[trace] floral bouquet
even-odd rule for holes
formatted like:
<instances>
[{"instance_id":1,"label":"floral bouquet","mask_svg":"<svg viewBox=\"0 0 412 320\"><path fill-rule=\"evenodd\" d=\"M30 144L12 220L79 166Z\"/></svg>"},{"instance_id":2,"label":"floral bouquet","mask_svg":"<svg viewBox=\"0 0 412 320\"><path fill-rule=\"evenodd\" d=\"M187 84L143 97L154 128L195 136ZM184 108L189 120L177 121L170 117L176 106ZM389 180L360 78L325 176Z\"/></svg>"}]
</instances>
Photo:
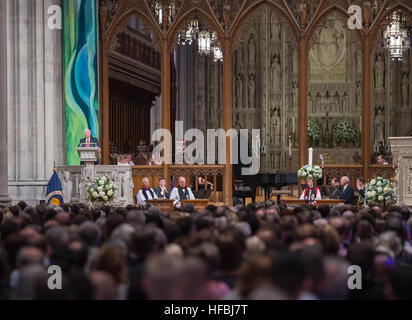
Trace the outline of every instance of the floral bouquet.
<instances>
[{"instance_id":1,"label":"floral bouquet","mask_svg":"<svg viewBox=\"0 0 412 320\"><path fill-rule=\"evenodd\" d=\"M319 143L321 136L321 128L319 124L316 120L310 119L308 121L307 133L307 137L310 143L311 141L313 145L314 144Z\"/></svg>"},{"instance_id":2,"label":"floral bouquet","mask_svg":"<svg viewBox=\"0 0 412 320\"><path fill-rule=\"evenodd\" d=\"M110 203L114 200L114 194L116 189L114 185L105 175L101 177L96 177L93 182L92 182L85 188L88 193L88 198L90 202L95 203L99 202Z\"/></svg>"},{"instance_id":3,"label":"floral bouquet","mask_svg":"<svg viewBox=\"0 0 412 320\"><path fill-rule=\"evenodd\" d=\"M333 139L336 145L339 146L345 145L346 143L350 143L353 145L355 145L357 141L358 137L358 133L352 122L347 118L342 118L344 119L340 119L334 128L332 129L332 133Z\"/></svg>"},{"instance_id":4,"label":"floral bouquet","mask_svg":"<svg viewBox=\"0 0 412 320\"><path fill-rule=\"evenodd\" d=\"M365 187L365 197L364 202L367 203L380 202L384 202L387 200L391 200L396 201L396 198L394 190L391 185L389 180L382 177L378 177L374 176L374 178L367 183Z\"/></svg>"},{"instance_id":5,"label":"floral bouquet","mask_svg":"<svg viewBox=\"0 0 412 320\"><path fill-rule=\"evenodd\" d=\"M305 166L299 169L298 172L298 178L301 179L306 179L310 177L314 178L316 180L322 178L322 169L318 166L317 165L313 166L305 165Z\"/></svg>"}]
</instances>

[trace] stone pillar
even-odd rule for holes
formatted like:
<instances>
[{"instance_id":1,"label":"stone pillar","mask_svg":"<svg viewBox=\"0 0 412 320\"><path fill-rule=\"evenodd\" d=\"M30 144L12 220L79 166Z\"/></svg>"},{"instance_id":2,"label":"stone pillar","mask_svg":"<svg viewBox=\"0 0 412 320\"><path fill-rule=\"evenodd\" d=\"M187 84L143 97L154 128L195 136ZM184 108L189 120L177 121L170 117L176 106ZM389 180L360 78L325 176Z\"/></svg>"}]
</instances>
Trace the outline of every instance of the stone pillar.
<instances>
[{"instance_id":1,"label":"stone pillar","mask_svg":"<svg viewBox=\"0 0 412 320\"><path fill-rule=\"evenodd\" d=\"M412 206L412 137L388 137L389 143L393 157L393 164L396 169L396 175L394 181L396 191L397 203L403 203L409 206Z\"/></svg>"},{"instance_id":2,"label":"stone pillar","mask_svg":"<svg viewBox=\"0 0 412 320\"><path fill-rule=\"evenodd\" d=\"M8 177L7 132L7 50L5 44L7 39L6 18L6 2L1 0L0 5L0 41L3 45L0 46L0 79L2 79L0 82L0 204L11 204L11 199L8 195Z\"/></svg>"},{"instance_id":3,"label":"stone pillar","mask_svg":"<svg viewBox=\"0 0 412 320\"><path fill-rule=\"evenodd\" d=\"M47 8L51 5L59 5L61 0L2 0L2 4L6 11L6 19L0 19L7 26L1 32L5 29L7 57L7 77L2 77L7 84L7 122L8 142L7 146L8 166L8 190L14 201L23 200L32 205L44 199L47 183L53 172L53 165L63 164L65 139L63 115L61 49L61 30L50 30L47 24L49 16Z\"/></svg>"}]
</instances>

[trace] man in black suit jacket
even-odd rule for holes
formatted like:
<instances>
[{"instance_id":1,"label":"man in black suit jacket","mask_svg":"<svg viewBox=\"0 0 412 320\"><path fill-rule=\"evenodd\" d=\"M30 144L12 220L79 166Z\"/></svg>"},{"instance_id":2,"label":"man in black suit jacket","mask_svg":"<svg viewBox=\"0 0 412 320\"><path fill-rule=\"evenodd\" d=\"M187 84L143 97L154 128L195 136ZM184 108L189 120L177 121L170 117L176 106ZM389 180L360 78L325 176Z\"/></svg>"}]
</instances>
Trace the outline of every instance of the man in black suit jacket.
<instances>
[{"instance_id":1,"label":"man in black suit jacket","mask_svg":"<svg viewBox=\"0 0 412 320\"><path fill-rule=\"evenodd\" d=\"M350 186L349 181L350 183L349 177L345 176L343 176L340 181L341 185L340 198L344 204L353 204L354 202L354 191L352 187Z\"/></svg>"},{"instance_id":2,"label":"man in black suit jacket","mask_svg":"<svg viewBox=\"0 0 412 320\"><path fill-rule=\"evenodd\" d=\"M100 146L97 138L95 138L91 136L91 132L89 129L85 129L84 132L84 134L85 138L81 139L79 144L78 147L99 147L99 152L101 152ZM98 159L95 163L95 165L99 164L99 160Z\"/></svg>"},{"instance_id":3,"label":"man in black suit jacket","mask_svg":"<svg viewBox=\"0 0 412 320\"><path fill-rule=\"evenodd\" d=\"M159 199L169 199L170 197L170 191L166 186L166 179L163 177L162 176L159 180L159 185L158 187L154 189L154 191Z\"/></svg>"}]
</instances>

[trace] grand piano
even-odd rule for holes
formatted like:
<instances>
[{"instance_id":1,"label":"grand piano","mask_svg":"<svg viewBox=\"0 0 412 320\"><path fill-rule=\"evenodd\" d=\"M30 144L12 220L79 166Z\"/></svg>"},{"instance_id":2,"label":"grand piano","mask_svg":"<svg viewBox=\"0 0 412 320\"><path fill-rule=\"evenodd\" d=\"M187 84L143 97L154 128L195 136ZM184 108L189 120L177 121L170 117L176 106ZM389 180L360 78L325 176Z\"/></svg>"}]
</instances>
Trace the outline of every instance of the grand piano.
<instances>
[{"instance_id":1,"label":"grand piano","mask_svg":"<svg viewBox=\"0 0 412 320\"><path fill-rule=\"evenodd\" d=\"M242 181L242 184L234 188L233 196L245 200L246 197L251 197L254 203L255 201L256 190L258 186L262 187L264 189L265 197L265 201L270 198L270 194L273 188L279 190L283 187L289 185L298 185L298 178L296 173L264 173L260 174L247 176L239 175L235 175L235 181Z\"/></svg>"}]
</instances>

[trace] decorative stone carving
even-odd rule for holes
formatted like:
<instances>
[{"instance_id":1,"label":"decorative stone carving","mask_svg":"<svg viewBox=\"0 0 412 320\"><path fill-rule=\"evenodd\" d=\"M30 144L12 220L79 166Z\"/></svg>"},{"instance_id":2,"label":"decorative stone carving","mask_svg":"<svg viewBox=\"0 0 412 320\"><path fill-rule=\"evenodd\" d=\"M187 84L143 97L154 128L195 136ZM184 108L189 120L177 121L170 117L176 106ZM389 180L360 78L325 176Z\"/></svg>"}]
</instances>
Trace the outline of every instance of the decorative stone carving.
<instances>
[{"instance_id":1,"label":"decorative stone carving","mask_svg":"<svg viewBox=\"0 0 412 320\"><path fill-rule=\"evenodd\" d=\"M382 55L378 55L377 58L377 59L375 62L375 84L377 89L384 88L384 79L385 67L385 63Z\"/></svg>"},{"instance_id":2,"label":"decorative stone carving","mask_svg":"<svg viewBox=\"0 0 412 320\"><path fill-rule=\"evenodd\" d=\"M253 32L250 36L248 47L248 51L249 55L248 58L249 65L251 69L251 71L252 73L256 65L256 43L255 38Z\"/></svg>"},{"instance_id":3,"label":"decorative stone carving","mask_svg":"<svg viewBox=\"0 0 412 320\"><path fill-rule=\"evenodd\" d=\"M272 60L271 72L272 76L271 78L273 87L275 92L277 92L281 91L281 68L280 61L279 57L274 56Z\"/></svg>"},{"instance_id":4,"label":"decorative stone carving","mask_svg":"<svg viewBox=\"0 0 412 320\"><path fill-rule=\"evenodd\" d=\"M405 73L407 72L403 73L402 82L402 98L403 106L408 106L409 89L408 84L409 86L409 77L407 73Z\"/></svg>"},{"instance_id":5,"label":"decorative stone carving","mask_svg":"<svg viewBox=\"0 0 412 320\"><path fill-rule=\"evenodd\" d=\"M412 141L412 137L389 137L388 139L393 158L394 166L396 165L394 182L397 196L398 203L403 203L409 206L412 206Z\"/></svg>"},{"instance_id":6,"label":"decorative stone carving","mask_svg":"<svg viewBox=\"0 0 412 320\"><path fill-rule=\"evenodd\" d=\"M323 68L327 70L331 69L341 62L345 55L346 51L346 35L342 21L339 19L333 18L327 18L326 27L322 28L319 33L319 38L318 42L316 46L313 50L310 50L311 56L315 62Z\"/></svg>"},{"instance_id":7,"label":"decorative stone carving","mask_svg":"<svg viewBox=\"0 0 412 320\"><path fill-rule=\"evenodd\" d=\"M249 78L249 108L255 108L255 105L256 85L255 81L256 75L252 74L251 74Z\"/></svg>"},{"instance_id":8,"label":"decorative stone carving","mask_svg":"<svg viewBox=\"0 0 412 320\"><path fill-rule=\"evenodd\" d=\"M235 107L240 109L241 107L242 109L242 103L243 99L242 95L243 89L243 78L241 74L238 74L236 78L236 105Z\"/></svg>"},{"instance_id":9,"label":"decorative stone carving","mask_svg":"<svg viewBox=\"0 0 412 320\"><path fill-rule=\"evenodd\" d=\"M112 181L116 188L113 206L125 206L134 203L133 198L133 189L134 185L132 179L132 172L130 167L120 166L100 166L88 165L86 166L58 166L56 169L62 184L64 198L64 202L69 203L88 203L88 199L86 189L87 185L97 176L107 176Z\"/></svg>"}]
</instances>

